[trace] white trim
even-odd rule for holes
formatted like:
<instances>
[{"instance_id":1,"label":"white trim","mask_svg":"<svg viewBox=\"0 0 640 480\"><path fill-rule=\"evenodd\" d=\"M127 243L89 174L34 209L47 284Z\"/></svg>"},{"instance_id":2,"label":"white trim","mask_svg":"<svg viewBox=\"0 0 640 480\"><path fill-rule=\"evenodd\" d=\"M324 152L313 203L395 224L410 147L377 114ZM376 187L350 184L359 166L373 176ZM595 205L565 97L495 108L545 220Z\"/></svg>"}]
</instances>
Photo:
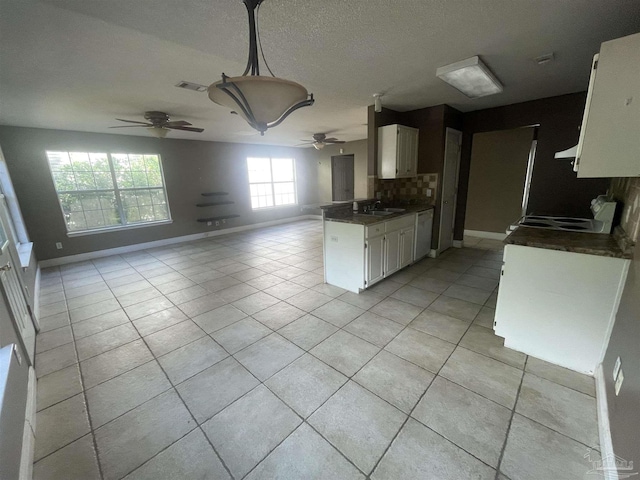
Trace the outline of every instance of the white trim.
<instances>
[{"instance_id":1,"label":"white trim","mask_svg":"<svg viewBox=\"0 0 640 480\"><path fill-rule=\"evenodd\" d=\"M41 269L39 264L36 264L36 271L34 284L33 291L33 312L32 319L37 333L40 331L40 324L39 320L40 306L40 295L41 273Z\"/></svg>"},{"instance_id":2,"label":"white trim","mask_svg":"<svg viewBox=\"0 0 640 480\"><path fill-rule=\"evenodd\" d=\"M491 232L483 231L468 230L464 229L464 236L468 236L480 238L490 239L503 241L507 237L506 233Z\"/></svg>"},{"instance_id":3,"label":"white trim","mask_svg":"<svg viewBox=\"0 0 640 480\"><path fill-rule=\"evenodd\" d=\"M455 248L463 248L463 241L457 240L453 240L452 245Z\"/></svg>"},{"instance_id":4,"label":"white trim","mask_svg":"<svg viewBox=\"0 0 640 480\"><path fill-rule=\"evenodd\" d=\"M35 370L32 366L29 366L28 379L28 385L27 398L23 431L23 438L20 462L20 467L19 480L31 480L33 472L33 462L35 449L36 403L37 386Z\"/></svg>"},{"instance_id":5,"label":"white trim","mask_svg":"<svg viewBox=\"0 0 640 480\"><path fill-rule=\"evenodd\" d=\"M44 268L72 263L99 258L107 256L126 253L191 241L245 231L270 226L310 219L315 220L323 218L317 215L300 215L295 217L289 217L282 219L252 224L213 231L170 238L154 241L95 251L44 260L39 262L39 267Z\"/></svg>"},{"instance_id":6,"label":"white trim","mask_svg":"<svg viewBox=\"0 0 640 480\"><path fill-rule=\"evenodd\" d=\"M443 206L445 201L444 196L444 191L446 164L448 145L447 139L449 136L454 134L459 137L455 176L455 192L453 198L453 213L451 237L453 243L453 231L455 228L455 219L457 208L458 193L461 158L461 149L463 137L463 133L455 129L446 126L445 133L445 140L444 163L440 186L440 213L438 239L438 255L442 250L443 231L442 227L444 219L443 212Z\"/></svg>"},{"instance_id":7,"label":"white trim","mask_svg":"<svg viewBox=\"0 0 640 480\"><path fill-rule=\"evenodd\" d=\"M440 253L438 249L431 249L428 255L428 257L433 258L437 258L437 257L439 254Z\"/></svg>"},{"instance_id":8,"label":"white trim","mask_svg":"<svg viewBox=\"0 0 640 480\"><path fill-rule=\"evenodd\" d=\"M600 448L603 465L603 475L606 480L618 480L618 476L616 467L613 447L611 437L605 381L603 367L601 362L596 369L595 374L598 428Z\"/></svg>"}]
</instances>

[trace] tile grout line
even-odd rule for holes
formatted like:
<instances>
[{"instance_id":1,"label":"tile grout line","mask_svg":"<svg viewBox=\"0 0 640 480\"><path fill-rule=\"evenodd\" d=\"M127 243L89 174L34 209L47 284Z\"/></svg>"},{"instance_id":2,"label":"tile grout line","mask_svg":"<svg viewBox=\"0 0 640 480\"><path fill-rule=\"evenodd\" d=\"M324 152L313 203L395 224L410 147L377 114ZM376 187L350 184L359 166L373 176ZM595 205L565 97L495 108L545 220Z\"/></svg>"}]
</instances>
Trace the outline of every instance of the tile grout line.
<instances>
[{"instance_id":1,"label":"tile grout line","mask_svg":"<svg viewBox=\"0 0 640 480\"><path fill-rule=\"evenodd\" d=\"M526 366L529 357L527 356L525 359L525 363L520 381L516 395L516 398L513 407L511 411L511 415L508 423L507 430L505 437L498 460L496 471L495 480L499 480L500 471L510 433L518 402L523 384L524 380Z\"/></svg>"}]
</instances>

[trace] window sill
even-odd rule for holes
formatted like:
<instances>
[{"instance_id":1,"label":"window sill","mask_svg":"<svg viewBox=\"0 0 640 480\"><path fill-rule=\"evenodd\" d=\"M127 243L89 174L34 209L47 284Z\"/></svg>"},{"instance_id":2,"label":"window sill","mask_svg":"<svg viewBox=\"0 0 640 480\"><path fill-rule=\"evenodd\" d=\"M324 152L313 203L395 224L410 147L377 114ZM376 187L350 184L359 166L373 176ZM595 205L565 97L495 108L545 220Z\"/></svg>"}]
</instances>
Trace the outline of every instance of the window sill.
<instances>
[{"instance_id":1,"label":"window sill","mask_svg":"<svg viewBox=\"0 0 640 480\"><path fill-rule=\"evenodd\" d=\"M283 209L286 208L290 208L299 207L299 203L294 203L296 204L291 204L274 206L264 207L252 208L252 211L255 212L266 211Z\"/></svg>"},{"instance_id":2,"label":"window sill","mask_svg":"<svg viewBox=\"0 0 640 480\"><path fill-rule=\"evenodd\" d=\"M167 221L149 222L138 224L107 228L88 230L81 231L67 232L67 237L75 237L99 234L137 229L163 225L172 224L174 220L165 220Z\"/></svg>"},{"instance_id":3,"label":"window sill","mask_svg":"<svg viewBox=\"0 0 640 480\"><path fill-rule=\"evenodd\" d=\"M32 241L27 243L21 243L17 245L17 249L21 268L25 270L29 268L33 245Z\"/></svg>"}]
</instances>

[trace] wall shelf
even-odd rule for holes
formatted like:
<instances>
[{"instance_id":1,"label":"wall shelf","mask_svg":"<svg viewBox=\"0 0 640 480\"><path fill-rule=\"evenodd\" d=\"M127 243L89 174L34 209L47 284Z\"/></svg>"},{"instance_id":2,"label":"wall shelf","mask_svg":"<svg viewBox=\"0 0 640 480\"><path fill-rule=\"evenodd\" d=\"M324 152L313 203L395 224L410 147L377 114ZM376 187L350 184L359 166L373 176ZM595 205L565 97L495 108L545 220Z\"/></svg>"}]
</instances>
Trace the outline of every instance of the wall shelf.
<instances>
[{"instance_id":1,"label":"wall shelf","mask_svg":"<svg viewBox=\"0 0 640 480\"><path fill-rule=\"evenodd\" d=\"M211 222L224 220L233 218L237 218L241 216L240 215L232 214L233 215L228 215L213 217L197 219L197 221L202 223L207 222Z\"/></svg>"},{"instance_id":2,"label":"wall shelf","mask_svg":"<svg viewBox=\"0 0 640 480\"><path fill-rule=\"evenodd\" d=\"M236 203L233 201L220 201L218 202L214 202L200 203L195 205L198 207L206 207L212 206L227 205Z\"/></svg>"},{"instance_id":3,"label":"wall shelf","mask_svg":"<svg viewBox=\"0 0 640 480\"><path fill-rule=\"evenodd\" d=\"M227 195L230 193L226 192L210 192L206 193L202 193L201 195L206 197L217 196Z\"/></svg>"}]
</instances>

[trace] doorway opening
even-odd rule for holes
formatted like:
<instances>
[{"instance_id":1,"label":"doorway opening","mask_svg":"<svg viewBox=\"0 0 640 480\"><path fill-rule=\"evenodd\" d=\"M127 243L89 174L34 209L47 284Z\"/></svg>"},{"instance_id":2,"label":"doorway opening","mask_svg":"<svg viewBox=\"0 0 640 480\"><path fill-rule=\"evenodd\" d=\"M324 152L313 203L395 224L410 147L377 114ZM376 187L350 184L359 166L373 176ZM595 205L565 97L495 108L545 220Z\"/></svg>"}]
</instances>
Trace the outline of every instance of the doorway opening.
<instances>
[{"instance_id":1,"label":"doorway opening","mask_svg":"<svg viewBox=\"0 0 640 480\"><path fill-rule=\"evenodd\" d=\"M348 155L331 156L332 197L332 201L346 201L354 199L354 154Z\"/></svg>"},{"instance_id":2,"label":"doorway opening","mask_svg":"<svg viewBox=\"0 0 640 480\"><path fill-rule=\"evenodd\" d=\"M482 238L505 239L507 228L526 213L534 165L537 142L537 126L534 125L515 129L476 133L473 138L465 219L465 235Z\"/></svg>"}]
</instances>

